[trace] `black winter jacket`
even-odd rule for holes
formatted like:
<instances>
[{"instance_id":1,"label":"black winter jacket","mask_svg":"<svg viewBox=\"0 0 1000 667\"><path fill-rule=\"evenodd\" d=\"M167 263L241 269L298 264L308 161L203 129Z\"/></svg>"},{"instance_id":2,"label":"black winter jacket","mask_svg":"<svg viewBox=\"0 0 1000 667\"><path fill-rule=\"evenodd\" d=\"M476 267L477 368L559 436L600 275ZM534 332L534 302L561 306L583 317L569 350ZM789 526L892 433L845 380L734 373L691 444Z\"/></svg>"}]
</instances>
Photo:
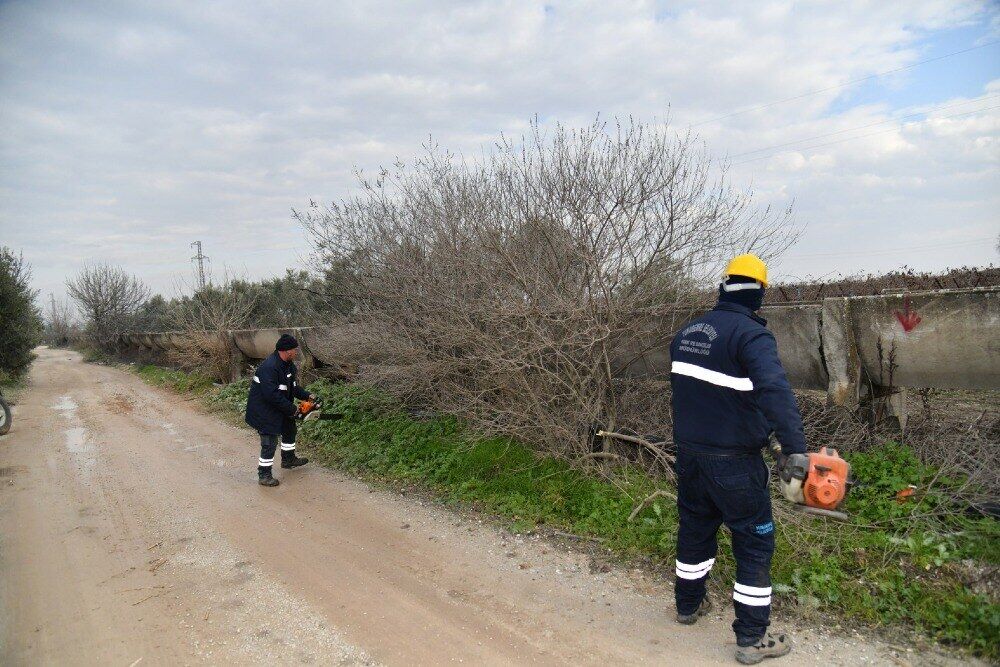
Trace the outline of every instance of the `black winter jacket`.
<instances>
[{"instance_id":1,"label":"black winter jacket","mask_svg":"<svg viewBox=\"0 0 1000 667\"><path fill-rule=\"evenodd\" d=\"M670 348L674 439L679 449L700 453L729 454L756 452L767 445L770 434L774 432L785 454L806 452L806 446L800 412L778 356L776 342L764 319L740 304L720 302L713 310L688 324L674 339Z\"/></svg>"},{"instance_id":2,"label":"black winter jacket","mask_svg":"<svg viewBox=\"0 0 1000 667\"><path fill-rule=\"evenodd\" d=\"M310 394L297 384L297 369L293 361L284 362L275 351L259 365L251 379L245 421L263 435L281 435L283 421L294 416L296 409L292 398L306 400Z\"/></svg>"}]
</instances>

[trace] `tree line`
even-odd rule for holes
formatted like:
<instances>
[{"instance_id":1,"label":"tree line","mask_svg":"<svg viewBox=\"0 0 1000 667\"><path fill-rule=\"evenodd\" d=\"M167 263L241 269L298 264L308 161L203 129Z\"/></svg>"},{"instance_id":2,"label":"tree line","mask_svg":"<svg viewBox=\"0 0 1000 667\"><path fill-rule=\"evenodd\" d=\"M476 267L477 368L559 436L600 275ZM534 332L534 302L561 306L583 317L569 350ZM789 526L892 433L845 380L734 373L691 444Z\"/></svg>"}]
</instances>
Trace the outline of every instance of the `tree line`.
<instances>
[{"instance_id":1,"label":"tree line","mask_svg":"<svg viewBox=\"0 0 1000 667\"><path fill-rule=\"evenodd\" d=\"M260 280L231 279L218 284L209 284L191 294L169 298L151 292L141 279L117 265L97 264L83 268L66 282L68 300L52 303L46 318L46 341L54 345L76 344L109 353L118 351L121 335L128 332L211 331L230 329L312 325L350 309L351 304L343 299L327 295L327 278L301 270L287 270L283 276Z\"/></svg>"}]
</instances>

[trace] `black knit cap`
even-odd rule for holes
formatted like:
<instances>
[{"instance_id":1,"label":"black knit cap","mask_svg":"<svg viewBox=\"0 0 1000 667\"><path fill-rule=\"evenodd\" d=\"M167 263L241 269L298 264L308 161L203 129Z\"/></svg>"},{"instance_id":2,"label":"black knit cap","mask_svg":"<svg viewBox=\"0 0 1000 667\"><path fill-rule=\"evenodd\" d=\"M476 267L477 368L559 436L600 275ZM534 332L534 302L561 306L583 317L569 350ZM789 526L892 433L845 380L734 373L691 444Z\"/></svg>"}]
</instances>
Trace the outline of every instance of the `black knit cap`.
<instances>
[{"instance_id":1,"label":"black knit cap","mask_svg":"<svg viewBox=\"0 0 1000 667\"><path fill-rule=\"evenodd\" d=\"M287 351L298 347L298 342L296 338L289 334L282 334L277 341L275 349L278 351Z\"/></svg>"}]
</instances>

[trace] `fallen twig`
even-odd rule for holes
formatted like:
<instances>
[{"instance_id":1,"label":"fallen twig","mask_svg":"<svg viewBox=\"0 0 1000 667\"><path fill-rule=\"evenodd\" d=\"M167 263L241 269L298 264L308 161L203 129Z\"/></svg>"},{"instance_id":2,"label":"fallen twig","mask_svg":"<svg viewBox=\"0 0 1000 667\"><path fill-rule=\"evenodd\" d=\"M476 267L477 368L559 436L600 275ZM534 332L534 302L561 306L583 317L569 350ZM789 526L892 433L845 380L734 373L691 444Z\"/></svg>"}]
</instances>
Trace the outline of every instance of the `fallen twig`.
<instances>
[{"instance_id":1,"label":"fallen twig","mask_svg":"<svg viewBox=\"0 0 1000 667\"><path fill-rule=\"evenodd\" d=\"M168 591L164 590L152 594L132 604L132 606L136 606L148 600L162 595Z\"/></svg>"},{"instance_id":2,"label":"fallen twig","mask_svg":"<svg viewBox=\"0 0 1000 667\"><path fill-rule=\"evenodd\" d=\"M120 594L128 592L132 592L142 590L161 589L166 587L163 585L158 585L154 586L148 586L132 588L128 589L124 589L116 592Z\"/></svg>"},{"instance_id":3,"label":"fallen twig","mask_svg":"<svg viewBox=\"0 0 1000 667\"><path fill-rule=\"evenodd\" d=\"M619 455L612 452L593 452L582 455L579 460L592 459L599 459L614 460L624 458Z\"/></svg>"},{"instance_id":4,"label":"fallen twig","mask_svg":"<svg viewBox=\"0 0 1000 667\"><path fill-rule=\"evenodd\" d=\"M660 461L664 468L668 472L673 472L672 465L675 461L675 457L667 453L646 439L635 436L600 430L595 434L599 437L609 437L641 445L653 453Z\"/></svg>"},{"instance_id":5,"label":"fallen twig","mask_svg":"<svg viewBox=\"0 0 1000 667\"><path fill-rule=\"evenodd\" d=\"M605 538L596 537L579 535L560 531L553 531L552 534L558 536L574 539L581 540L586 540L598 542L604 542Z\"/></svg>"},{"instance_id":6,"label":"fallen twig","mask_svg":"<svg viewBox=\"0 0 1000 667\"><path fill-rule=\"evenodd\" d=\"M136 569L135 566L130 566L130 567L116 574L111 575L97 584L98 585L102 585L106 583L112 579L122 576Z\"/></svg>"},{"instance_id":7,"label":"fallen twig","mask_svg":"<svg viewBox=\"0 0 1000 667\"><path fill-rule=\"evenodd\" d=\"M676 496L670 492L663 489L658 489L641 501L632 511L627 520L628 522L632 522L637 515L654 500L659 497L668 497L676 500Z\"/></svg>"}]
</instances>

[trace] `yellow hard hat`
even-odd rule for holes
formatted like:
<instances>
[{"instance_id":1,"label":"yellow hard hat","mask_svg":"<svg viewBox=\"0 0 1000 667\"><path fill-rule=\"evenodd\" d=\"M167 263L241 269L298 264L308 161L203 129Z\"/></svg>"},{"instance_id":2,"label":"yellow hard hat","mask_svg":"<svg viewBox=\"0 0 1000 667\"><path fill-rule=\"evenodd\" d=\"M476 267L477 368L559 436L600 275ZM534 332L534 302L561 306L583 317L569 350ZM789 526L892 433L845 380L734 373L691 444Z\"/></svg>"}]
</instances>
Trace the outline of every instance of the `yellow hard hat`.
<instances>
[{"instance_id":1,"label":"yellow hard hat","mask_svg":"<svg viewBox=\"0 0 1000 667\"><path fill-rule=\"evenodd\" d=\"M758 257L752 254L743 254L735 257L729 262L724 273L724 279L728 279L731 276L742 276L751 278L761 283L764 287L768 287L767 270L766 264Z\"/></svg>"}]
</instances>

